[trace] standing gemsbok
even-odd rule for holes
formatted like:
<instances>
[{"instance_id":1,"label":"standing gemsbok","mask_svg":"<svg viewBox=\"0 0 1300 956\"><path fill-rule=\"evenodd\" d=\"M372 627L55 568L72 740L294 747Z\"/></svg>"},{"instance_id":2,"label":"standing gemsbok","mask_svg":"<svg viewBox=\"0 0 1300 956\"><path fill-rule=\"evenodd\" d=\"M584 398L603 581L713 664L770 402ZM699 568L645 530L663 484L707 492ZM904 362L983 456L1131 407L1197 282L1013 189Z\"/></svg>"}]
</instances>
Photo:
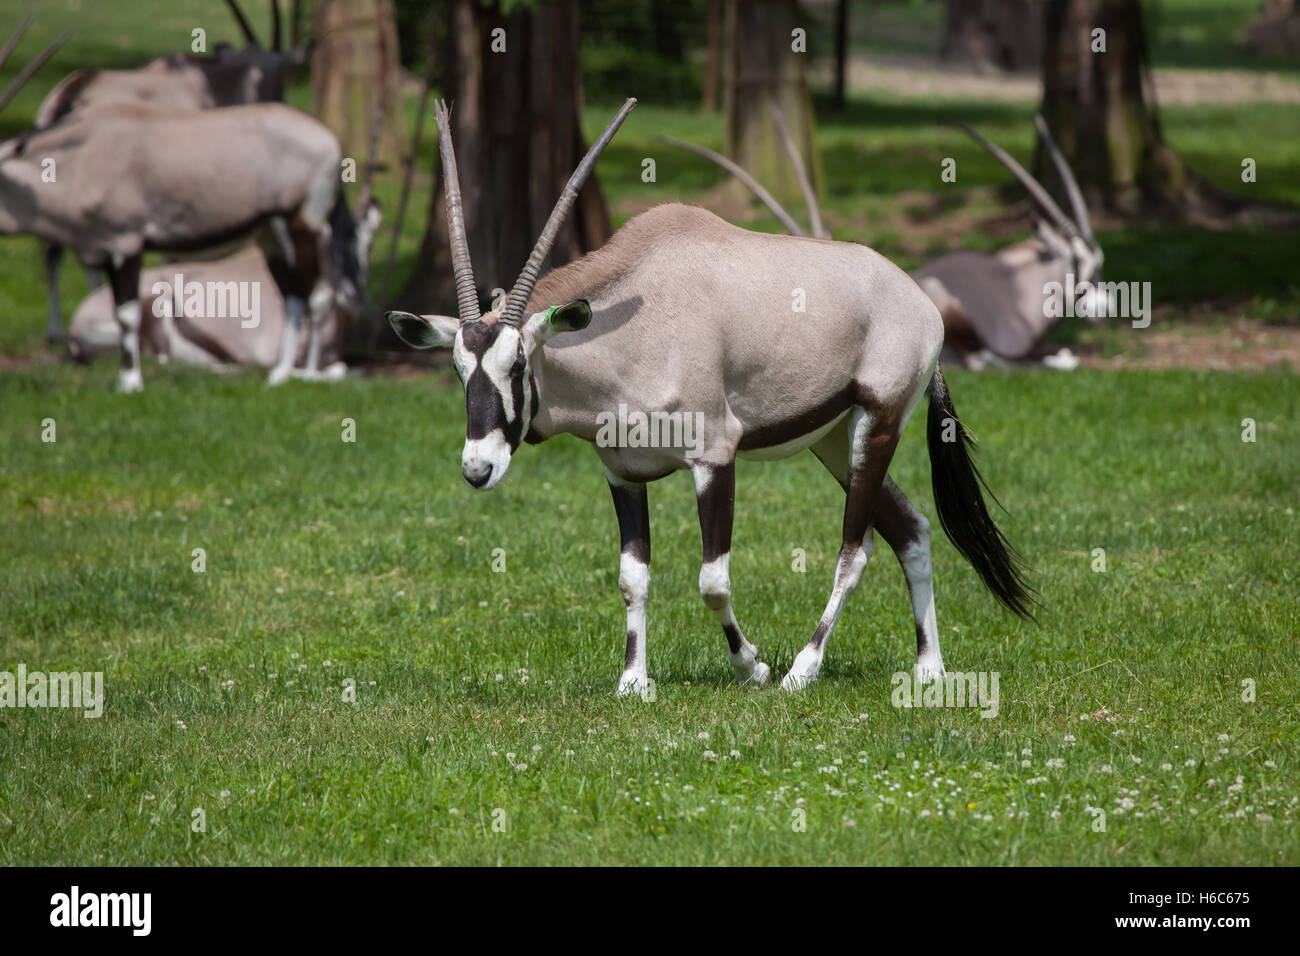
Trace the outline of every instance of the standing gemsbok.
<instances>
[{"instance_id":1,"label":"standing gemsbok","mask_svg":"<svg viewBox=\"0 0 1300 956\"><path fill-rule=\"evenodd\" d=\"M909 588L917 636L917 672L925 681L943 675L932 588L928 522L886 475L895 447L923 391L930 396L928 433L936 507L946 533L999 599L1016 613L1027 613L1031 599L1011 551L988 513L937 359L943 340L938 310L907 275L876 252L854 244L746 232L696 207L663 204L633 219L602 248L537 280L552 243L598 157L636 101L629 100L582 161L565 188L515 286L500 309L482 315L468 252L456 165L445 105L436 108L460 318L392 312L388 319L399 336L416 348L451 344L453 362L465 389L468 426L462 458L462 476L475 488L492 489L502 480L521 441L535 443L566 431L591 443L604 465L621 529L620 585L627 611L627 649L620 694L647 687L646 622L650 553L647 483L687 468L694 476L703 541L700 592L724 631L737 679L766 684L770 670L743 634L732 611L728 570L737 456L776 460L809 448L847 491L842 540L829 601L810 641L797 655L781 686L795 691L816 678L829 636L869 561L875 528L898 554ZM704 426L697 442L610 442L603 423L626 410L692 417ZM806 299L806 313L791 312L795 293Z\"/></svg>"}]
</instances>

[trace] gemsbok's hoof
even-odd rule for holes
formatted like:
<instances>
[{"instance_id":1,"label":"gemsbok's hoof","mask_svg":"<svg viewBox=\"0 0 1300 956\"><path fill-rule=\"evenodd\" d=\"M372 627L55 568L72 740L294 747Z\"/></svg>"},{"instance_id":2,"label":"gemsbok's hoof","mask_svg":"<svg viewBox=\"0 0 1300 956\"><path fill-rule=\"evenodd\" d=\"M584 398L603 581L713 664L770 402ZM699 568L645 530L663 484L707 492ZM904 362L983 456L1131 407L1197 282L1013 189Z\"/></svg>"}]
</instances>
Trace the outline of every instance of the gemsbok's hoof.
<instances>
[{"instance_id":1,"label":"gemsbok's hoof","mask_svg":"<svg viewBox=\"0 0 1300 956\"><path fill-rule=\"evenodd\" d=\"M291 369L277 366L271 370L267 377L266 382L267 386L277 386L282 384L290 379Z\"/></svg>"},{"instance_id":2,"label":"gemsbok's hoof","mask_svg":"<svg viewBox=\"0 0 1300 956\"><path fill-rule=\"evenodd\" d=\"M770 667L766 664L761 662L757 662L748 678L748 681L758 686L767 686L771 680L771 672Z\"/></svg>"},{"instance_id":3,"label":"gemsbok's hoof","mask_svg":"<svg viewBox=\"0 0 1300 956\"><path fill-rule=\"evenodd\" d=\"M117 387L117 391L124 394L140 393L143 389L143 384L142 375L139 369L132 369L120 371Z\"/></svg>"},{"instance_id":4,"label":"gemsbok's hoof","mask_svg":"<svg viewBox=\"0 0 1300 956\"><path fill-rule=\"evenodd\" d=\"M616 693L619 697L644 696L648 690L649 682L648 678L642 675L624 675L620 680Z\"/></svg>"},{"instance_id":5,"label":"gemsbok's hoof","mask_svg":"<svg viewBox=\"0 0 1300 956\"><path fill-rule=\"evenodd\" d=\"M918 661L915 668L915 675L921 684L944 680L946 672L942 662Z\"/></svg>"},{"instance_id":6,"label":"gemsbok's hoof","mask_svg":"<svg viewBox=\"0 0 1300 956\"><path fill-rule=\"evenodd\" d=\"M806 647L799 652L789 672L782 681L782 689L789 692L800 691L816 680L820 669L821 656L819 652L810 647Z\"/></svg>"}]
</instances>

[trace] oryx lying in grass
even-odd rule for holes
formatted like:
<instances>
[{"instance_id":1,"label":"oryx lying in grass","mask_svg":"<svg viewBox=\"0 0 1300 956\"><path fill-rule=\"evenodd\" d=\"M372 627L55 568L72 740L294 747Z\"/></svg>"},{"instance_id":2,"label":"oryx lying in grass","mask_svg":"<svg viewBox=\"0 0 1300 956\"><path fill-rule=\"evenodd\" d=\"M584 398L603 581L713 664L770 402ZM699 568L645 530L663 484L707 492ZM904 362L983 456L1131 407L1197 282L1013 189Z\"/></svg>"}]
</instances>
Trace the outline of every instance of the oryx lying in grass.
<instances>
[{"instance_id":1,"label":"oryx lying in grass","mask_svg":"<svg viewBox=\"0 0 1300 956\"><path fill-rule=\"evenodd\" d=\"M515 286L500 309L481 315L467 244L447 109L437 111L459 317L389 313L396 334L417 348L452 344L452 360L465 389L468 426L462 457L462 476L474 488L492 489L502 480L521 441L538 442L566 431L591 443L604 465L621 531L620 585L627 611L626 659L618 691L626 694L647 687L646 620L650 554L647 484L680 469L692 471L704 544L699 590L722 628L737 678L765 684L770 670L743 635L731 608L729 570L736 456L776 460L810 448L847 492L842 539L830 599L809 643L799 652L781 686L794 691L816 678L828 640L872 553L874 527L900 557L910 594L917 636L919 676L929 680L943 674L932 590L928 522L886 475L897 443L923 391L930 395L928 433L936 504L943 527L997 597L1015 612L1026 613L1030 597L1009 548L989 516L938 362L944 328L936 308L906 274L866 246L746 232L696 207L664 204L633 219L604 247L537 280L551 245L595 161L636 101L630 99L585 157L564 190ZM608 442L602 422L626 409L701 417L700 445ZM792 312L792 294L806 297L807 314Z\"/></svg>"},{"instance_id":2,"label":"oryx lying in grass","mask_svg":"<svg viewBox=\"0 0 1300 956\"><path fill-rule=\"evenodd\" d=\"M107 104L72 113L48 129L34 130L0 144L0 234L25 234L72 248L84 265L106 269L123 335L120 389L133 392L142 388L139 339L140 322L139 285L142 253L150 251L178 254L259 237L288 313L279 357L267 381L283 382L293 371L304 307L311 308L306 377L319 371L320 331L336 285L331 248L330 214L336 202L341 204L340 147L334 135L316 119L283 104L259 104L198 112L169 110L131 102Z\"/></svg>"},{"instance_id":3,"label":"oryx lying in grass","mask_svg":"<svg viewBox=\"0 0 1300 956\"><path fill-rule=\"evenodd\" d=\"M262 250L254 246L221 260L174 263L142 271L141 349L160 358L221 369L233 366L273 367L278 362L286 318L284 304ZM380 206L371 202L357 223L338 222L338 214L347 212L345 205L336 204L331 239L339 281L332 306L320 330L320 359L323 379L337 379L347 373L341 359L348 323L359 315L368 299L358 281L364 282L368 269L368 251L380 218ZM77 308L69 325L68 350L74 358L83 359L120 350L122 337L109 289L102 287L92 292ZM259 290L255 324L220 316L191 316L156 304L159 295L172 297L179 276L206 289L226 288L232 296L247 286ZM360 261L354 274L338 258L339 254L354 247ZM301 342L294 364L307 362L307 341Z\"/></svg>"},{"instance_id":4,"label":"oryx lying in grass","mask_svg":"<svg viewBox=\"0 0 1300 956\"><path fill-rule=\"evenodd\" d=\"M1110 314L1108 299L1097 290L1103 256L1094 236L1080 189L1041 117L1037 117L1039 130L1068 192L1077 220L1072 220L1062 212L1049 193L1008 154L969 128L960 126L1011 170L1049 221L1034 216L1035 237L988 254L963 251L945 255L911 273L939 309L944 321L946 353L974 369L1031 364L1071 371L1079 361L1067 348L1049 351L1040 344L1047 332L1060 318L1049 314L1045 286L1053 282L1067 288L1067 274L1087 301L1078 303L1076 314L1087 315L1095 321ZM661 139L706 158L726 169L761 200L793 236L806 235L801 226L754 178L731 160L705 148L662 135ZM814 236L830 240L832 234L823 224L811 184L778 111L772 115L794 167L808 210Z\"/></svg>"},{"instance_id":5,"label":"oryx lying in grass","mask_svg":"<svg viewBox=\"0 0 1300 956\"><path fill-rule=\"evenodd\" d=\"M122 70L79 69L70 74L47 95L37 111L36 128L49 127L72 112L111 102L135 101L178 110L199 110L283 99L285 83L291 71L307 62L308 46L296 46L286 52L282 47L278 0L272 0L272 43L269 49L262 46L234 0L227 0L249 44L238 51L222 45L210 56L176 53L160 57L137 69ZM59 281L63 257L63 245L54 243L46 245L45 260L49 301L48 339L62 339ZM297 6L295 2L295 34L297 22Z\"/></svg>"}]
</instances>

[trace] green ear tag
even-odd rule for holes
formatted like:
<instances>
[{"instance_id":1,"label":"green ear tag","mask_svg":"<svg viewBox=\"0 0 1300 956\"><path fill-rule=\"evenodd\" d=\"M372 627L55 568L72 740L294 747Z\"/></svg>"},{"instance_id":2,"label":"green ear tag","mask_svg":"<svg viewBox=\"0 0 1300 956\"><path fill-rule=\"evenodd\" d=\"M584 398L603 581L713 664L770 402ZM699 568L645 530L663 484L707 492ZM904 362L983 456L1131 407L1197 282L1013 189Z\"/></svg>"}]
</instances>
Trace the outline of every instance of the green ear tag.
<instances>
[{"instance_id":1,"label":"green ear tag","mask_svg":"<svg viewBox=\"0 0 1300 956\"><path fill-rule=\"evenodd\" d=\"M553 323L553 318L555 313L559 308L559 306L553 306L548 309L548 313L546 319L544 320L545 324L549 325Z\"/></svg>"}]
</instances>

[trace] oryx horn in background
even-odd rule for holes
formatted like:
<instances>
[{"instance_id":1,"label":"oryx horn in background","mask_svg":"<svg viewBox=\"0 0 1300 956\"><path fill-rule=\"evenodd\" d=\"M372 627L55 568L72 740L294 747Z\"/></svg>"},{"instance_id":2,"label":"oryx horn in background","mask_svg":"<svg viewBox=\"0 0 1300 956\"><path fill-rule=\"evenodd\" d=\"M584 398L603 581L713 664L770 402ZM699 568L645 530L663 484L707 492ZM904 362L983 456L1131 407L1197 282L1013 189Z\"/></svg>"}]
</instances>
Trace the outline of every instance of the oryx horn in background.
<instances>
[{"instance_id":1,"label":"oryx horn in background","mask_svg":"<svg viewBox=\"0 0 1300 956\"><path fill-rule=\"evenodd\" d=\"M897 443L923 392L930 394L928 435L937 512L948 535L998 598L1017 613L1027 613L1031 599L1012 552L986 510L979 480L937 361L944 331L937 309L908 275L866 246L747 232L699 208L669 203L632 218L604 247L537 280L555 237L596 160L636 101L630 99L586 155L561 195L523 271L501 308L482 315L468 251L455 158L445 105L437 112L459 317L389 313L396 334L417 348L451 344L453 363L464 387L468 419L461 474L472 487L490 489L502 482L517 446L567 432L591 443L604 466L621 530L620 587L627 608L627 645L620 694L647 688L646 622L650 553L647 483L686 469L694 479L703 541L700 593L722 628L737 679L765 684L771 672L739 627L731 606L729 568L737 456L776 460L809 448L847 492L842 537L830 598L809 643L799 652L781 686L793 691L816 679L828 639L872 554L874 527L899 555L911 597L921 679L943 675L932 588L928 522L886 475ZM659 424L653 430L611 427L613 418L631 427L634 414ZM806 314L791 311L797 289L807 302Z\"/></svg>"},{"instance_id":2,"label":"oryx horn in background","mask_svg":"<svg viewBox=\"0 0 1300 956\"><path fill-rule=\"evenodd\" d=\"M339 143L332 133L315 118L283 104L258 104L195 112L176 111L132 102L107 104L71 114L48 129L31 131L0 144L0 234L25 234L73 248L82 264L106 270L123 333L120 389L135 392L142 387L139 340L141 255L148 250L175 254L256 237L262 241L273 276L285 300L287 317L279 360L267 380L274 384L292 374L304 307L311 307L306 377L318 375L321 327L336 285L330 221L335 205L342 202ZM42 177L48 167L57 171L53 182Z\"/></svg>"},{"instance_id":3,"label":"oryx horn in background","mask_svg":"<svg viewBox=\"0 0 1300 956\"><path fill-rule=\"evenodd\" d=\"M141 68L126 70L79 69L68 75L45 97L36 114L36 128L48 127L75 111L112 102L136 101L179 110L201 110L252 103L283 100L286 80L292 71L306 63L311 44L299 45L299 1L294 0L292 16L292 49L283 49L279 0L271 0L272 40L270 48L263 46L234 0L226 0L249 45L239 51L220 44L210 56L176 53L154 59ZM48 338L53 342L62 338L59 280L64 247L50 243L45 254L49 302Z\"/></svg>"},{"instance_id":4,"label":"oryx horn in background","mask_svg":"<svg viewBox=\"0 0 1300 956\"><path fill-rule=\"evenodd\" d=\"M1037 123L1072 202L1078 225L1063 214L1048 192L1006 153L965 126L961 127L1009 167L1054 226L1035 216L1035 237L991 253L959 252L945 255L911 273L942 313L945 329L945 351L970 368L1040 364L1069 371L1079 364L1068 348L1050 351L1040 346L1045 333L1060 319L1046 314L1044 284L1055 281L1065 284L1067 273L1078 283L1099 281L1102 252L1093 234L1082 194L1040 116ZM697 145L660 135L662 140L708 159L732 174L761 200L793 236L807 235L801 226L750 174L727 157ZM811 183L778 109L773 105L773 118L796 173L807 207L814 237L832 239L830 231L824 227ZM1094 288L1088 306L1096 309L1095 320L1108 314L1107 303Z\"/></svg>"}]
</instances>

